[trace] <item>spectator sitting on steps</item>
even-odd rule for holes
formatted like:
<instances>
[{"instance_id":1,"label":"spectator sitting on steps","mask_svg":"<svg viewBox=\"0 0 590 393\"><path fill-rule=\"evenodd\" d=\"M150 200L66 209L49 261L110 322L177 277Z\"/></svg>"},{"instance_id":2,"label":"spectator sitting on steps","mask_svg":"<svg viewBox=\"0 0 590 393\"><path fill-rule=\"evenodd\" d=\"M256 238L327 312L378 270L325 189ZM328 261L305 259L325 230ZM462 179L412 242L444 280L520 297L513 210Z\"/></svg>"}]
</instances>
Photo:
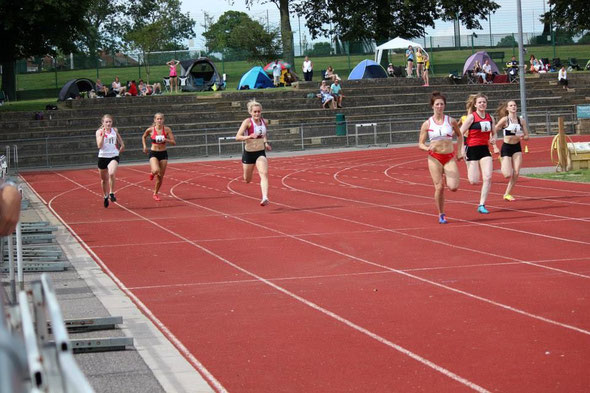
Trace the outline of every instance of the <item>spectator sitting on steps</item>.
<instances>
[{"instance_id":1,"label":"spectator sitting on steps","mask_svg":"<svg viewBox=\"0 0 590 393\"><path fill-rule=\"evenodd\" d=\"M342 98L343 100L342 88L340 84L340 80L336 79L330 88L330 93L334 98L335 103L336 107L341 108L342 108Z\"/></svg>"},{"instance_id":2,"label":"spectator sitting on steps","mask_svg":"<svg viewBox=\"0 0 590 393\"><path fill-rule=\"evenodd\" d=\"M331 95L330 91L330 87L328 86L326 81L325 80L321 82L320 91L318 95L320 99L321 97L322 107L325 109L332 107L332 109L336 109L336 103L333 96Z\"/></svg>"}]
</instances>

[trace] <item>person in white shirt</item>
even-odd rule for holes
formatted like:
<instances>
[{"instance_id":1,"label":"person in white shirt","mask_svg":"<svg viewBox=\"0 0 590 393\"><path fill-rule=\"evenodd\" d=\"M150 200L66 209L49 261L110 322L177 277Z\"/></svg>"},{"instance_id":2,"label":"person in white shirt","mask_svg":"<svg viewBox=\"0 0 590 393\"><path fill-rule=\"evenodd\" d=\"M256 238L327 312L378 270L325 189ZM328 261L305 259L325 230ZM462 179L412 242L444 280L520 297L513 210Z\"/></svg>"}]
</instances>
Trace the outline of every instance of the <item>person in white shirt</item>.
<instances>
[{"instance_id":1,"label":"person in white shirt","mask_svg":"<svg viewBox=\"0 0 590 393\"><path fill-rule=\"evenodd\" d=\"M112 127L113 123L113 119L111 115L105 114L102 118L102 126L95 132L97 146L99 150L98 159L98 167L104 199L104 206L106 209L109 205L109 196L112 203L117 201L114 193L115 177L119 161L119 155L124 149L124 143L117 129Z\"/></svg>"},{"instance_id":2,"label":"person in white shirt","mask_svg":"<svg viewBox=\"0 0 590 393\"><path fill-rule=\"evenodd\" d=\"M307 81L312 81L313 75L313 64L311 60L309 60L308 56L305 56L304 63L303 61L302 69L304 76L304 80Z\"/></svg>"},{"instance_id":3,"label":"person in white shirt","mask_svg":"<svg viewBox=\"0 0 590 393\"><path fill-rule=\"evenodd\" d=\"M483 79L487 83L492 83L493 81L493 75L491 66L488 59L486 59L482 67L482 69L486 76L487 77Z\"/></svg>"},{"instance_id":4,"label":"person in white shirt","mask_svg":"<svg viewBox=\"0 0 590 393\"><path fill-rule=\"evenodd\" d=\"M280 84L280 80L282 69L281 65L279 62L279 60L275 60L274 64L272 67L274 83L275 87L278 87Z\"/></svg>"},{"instance_id":5,"label":"person in white shirt","mask_svg":"<svg viewBox=\"0 0 590 393\"><path fill-rule=\"evenodd\" d=\"M563 86L563 89L567 89L568 85L567 75L567 71L565 67L566 66L562 66L558 73L558 83Z\"/></svg>"}]
</instances>

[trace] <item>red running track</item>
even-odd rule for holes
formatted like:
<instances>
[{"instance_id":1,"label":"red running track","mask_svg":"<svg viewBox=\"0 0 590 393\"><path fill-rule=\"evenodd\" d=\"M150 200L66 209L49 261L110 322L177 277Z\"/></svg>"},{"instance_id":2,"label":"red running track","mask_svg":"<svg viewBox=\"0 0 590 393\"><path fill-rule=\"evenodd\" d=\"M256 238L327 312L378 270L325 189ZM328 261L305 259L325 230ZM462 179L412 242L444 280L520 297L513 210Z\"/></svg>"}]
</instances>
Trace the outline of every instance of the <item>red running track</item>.
<instances>
[{"instance_id":1,"label":"red running track","mask_svg":"<svg viewBox=\"0 0 590 393\"><path fill-rule=\"evenodd\" d=\"M507 182L496 172L487 206L492 213L485 216L475 212L480 188L467 183L463 163L460 191L446 194L449 225L438 226L425 154L414 147L270 158L271 206L259 207L259 185L242 182L240 161L171 163L165 178L162 203L152 201L147 165L119 167L117 203L104 210L96 169L24 174L24 178L118 280L189 352L203 367L199 370L223 392L590 392L590 185L522 178L514 188L515 203L501 200ZM531 139L524 167L549 166L549 138Z\"/></svg>"}]
</instances>

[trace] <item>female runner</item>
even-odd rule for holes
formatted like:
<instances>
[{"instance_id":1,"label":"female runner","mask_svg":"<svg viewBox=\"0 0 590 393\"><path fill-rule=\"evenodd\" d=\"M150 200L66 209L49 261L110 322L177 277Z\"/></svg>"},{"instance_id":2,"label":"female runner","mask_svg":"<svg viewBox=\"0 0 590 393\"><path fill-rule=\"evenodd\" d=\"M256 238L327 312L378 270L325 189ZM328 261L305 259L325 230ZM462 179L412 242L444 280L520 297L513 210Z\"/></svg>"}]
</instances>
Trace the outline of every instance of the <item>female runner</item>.
<instances>
[{"instance_id":1,"label":"female runner","mask_svg":"<svg viewBox=\"0 0 590 393\"><path fill-rule=\"evenodd\" d=\"M143 152L147 154L148 150L146 146L146 138L149 137L151 141L151 148L148 155L151 172L148 179L153 180L156 176L156 182L153 195L154 201L162 201L158 195L166 169L168 160L168 155L165 144L176 145L175 139L171 129L164 125L164 116L161 112L154 115L154 122L150 128L146 129L142 137Z\"/></svg>"},{"instance_id":2,"label":"female runner","mask_svg":"<svg viewBox=\"0 0 590 393\"><path fill-rule=\"evenodd\" d=\"M458 140L457 159L462 159L463 143L463 138L458 126L456 120L443 113L446 105L446 97L435 90L431 96L430 103L433 110L433 115L423 123L420 131L419 144L419 148L428 152L428 166L435 188L435 202L439 215L439 224L447 224L446 216L444 212L444 185L443 178L446 178L446 184L450 191L457 191L459 184L459 172L457 164L453 154L454 148L452 140L455 134ZM427 137L429 140L429 145L425 144Z\"/></svg>"},{"instance_id":3,"label":"female runner","mask_svg":"<svg viewBox=\"0 0 590 393\"><path fill-rule=\"evenodd\" d=\"M503 198L508 201L514 201L515 199L511 194L513 188L517 181L522 162L522 150L520 142L521 137L525 140L529 140L529 134L527 125L525 120L520 118L517 114L517 103L512 100L507 102L502 103L496 112L496 118L500 119L495 127L496 132L503 130L503 144L501 150L501 169L503 174L509 181L505 192Z\"/></svg>"},{"instance_id":4,"label":"female runner","mask_svg":"<svg viewBox=\"0 0 590 393\"><path fill-rule=\"evenodd\" d=\"M98 169L101 180L101 186L104 199L104 206L106 209L109 205L109 197L112 202L118 201L114 194L116 175L116 171L118 166L120 153L124 151L124 143L116 128L112 128L113 122L112 115L106 114L101 118L102 126L97 130L95 134L97 146L99 150L98 157Z\"/></svg>"},{"instance_id":5,"label":"female runner","mask_svg":"<svg viewBox=\"0 0 590 393\"><path fill-rule=\"evenodd\" d=\"M247 109L251 116L243 121L236 135L236 140L241 141L245 141L245 149L242 157L243 169L243 177L246 182L250 183L252 179L254 168L256 165L260 179L260 184L262 193L261 206L265 206L269 204L268 193L268 163L265 151L271 151L272 148L267 139L267 129L266 122L262 117L262 105L253 99L247 103Z\"/></svg>"},{"instance_id":6,"label":"female runner","mask_svg":"<svg viewBox=\"0 0 590 393\"><path fill-rule=\"evenodd\" d=\"M460 129L462 134L467 136L466 145L467 145L466 156L469 183L474 184L478 184L480 177L480 170L483 181L478 208L478 212L482 214L487 214L490 212L485 208L485 204L491 185L491 181L493 169L493 162L489 147L491 142L495 154L499 152L496 142L496 133L494 127L494 119L486 112L487 106L487 98L483 93L478 93L475 97L475 103L472 109L472 113L467 116Z\"/></svg>"}]
</instances>

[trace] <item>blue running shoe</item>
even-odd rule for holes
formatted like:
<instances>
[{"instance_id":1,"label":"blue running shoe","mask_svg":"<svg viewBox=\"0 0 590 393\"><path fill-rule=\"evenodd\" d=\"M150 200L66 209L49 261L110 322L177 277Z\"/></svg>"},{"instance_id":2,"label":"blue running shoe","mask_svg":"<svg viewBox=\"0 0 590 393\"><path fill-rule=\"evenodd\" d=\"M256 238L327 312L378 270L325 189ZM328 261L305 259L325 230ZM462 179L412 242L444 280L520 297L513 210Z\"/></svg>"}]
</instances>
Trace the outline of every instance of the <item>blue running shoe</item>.
<instances>
[{"instance_id":1,"label":"blue running shoe","mask_svg":"<svg viewBox=\"0 0 590 393\"><path fill-rule=\"evenodd\" d=\"M440 214L439 217L439 224L446 224L449 222L446 219L446 215L444 214Z\"/></svg>"},{"instance_id":2,"label":"blue running shoe","mask_svg":"<svg viewBox=\"0 0 590 393\"><path fill-rule=\"evenodd\" d=\"M486 209L484 205L479 205L477 211L482 214L489 214L489 211Z\"/></svg>"}]
</instances>

